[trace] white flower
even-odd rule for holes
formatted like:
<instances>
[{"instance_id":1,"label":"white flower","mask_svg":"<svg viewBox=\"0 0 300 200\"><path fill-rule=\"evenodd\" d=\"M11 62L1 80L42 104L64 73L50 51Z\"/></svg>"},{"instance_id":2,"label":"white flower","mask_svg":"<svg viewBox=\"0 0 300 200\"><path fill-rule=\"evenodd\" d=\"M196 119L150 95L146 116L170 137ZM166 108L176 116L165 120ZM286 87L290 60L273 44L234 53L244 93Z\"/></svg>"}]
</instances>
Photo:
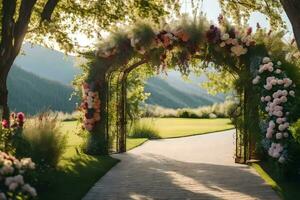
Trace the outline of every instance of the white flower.
<instances>
[{"instance_id":1,"label":"white flower","mask_svg":"<svg viewBox=\"0 0 300 200\"><path fill-rule=\"evenodd\" d=\"M271 90L272 89L272 85L268 84L263 86L265 87L264 88L267 90Z\"/></svg>"},{"instance_id":2,"label":"white flower","mask_svg":"<svg viewBox=\"0 0 300 200\"><path fill-rule=\"evenodd\" d=\"M282 85L283 84L283 80L280 79L276 82L280 85Z\"/></svg>"},{"instance_id":3,"label":"white flower","mask_svg":"<svg viewBox=\"0 0 300 200\"><path fill-rule=\"evenodd\" d=\"M282 96L280 99L282 103L283 101L283 103L287 102L287 97L286 96Z\"/></svg>"},{"instance_id":4,"label":"white flower","mask_svg":"<svg viewBox=\"0 0 300 200\"><path fill-rule=\"evenodd\" d=\"M285 138L289 137L289 133L288 132L285 132L283 133L284 137L287 137Z\"/></svg>"},{"instance_id":5,"label":"white flower","mask_svg":"<svg viewBox=\"0 0 300 200\"><path fill-rule=\"evenodd\" d=\"M286 129L285 125L281 124L278 126L278 130L280 131L284 131Z\"/></svg>"},{"instance_id":6,"label":"white flower","mask_svg":"<svg viewBox=\"0 0 300 200\"><path fill-rule=\"evenodd\" d=\"M290 92L289 90L289 95L295 97L295 91L291 90Z\"/></svg>"},{"instance_id":7,"label":"white flower","mask_svg":"<svg viewBox=\"0 0 300 200\"><path fill-rule=\"evenodd\" d=\"M225 42L221 42L220 45L220 47L225 47L226 43Z\"/></svg>"},{"instance_id":8,"label":"white flower","mask_svg":"<svg viewBox=\"0 0 300 200\"><path fill-rule=\"evenodd\" d=\"M225 41L229 39L229 37L230 37L228 33L224 33L221 37L221 40Z\"/></svg>"},{"instance_id":9,"label":"white flower","mask_svg":"<svg viewBox=\"0 0 300 200\"><path fill-rule=\"evenodd\" d=\"M265 63L267 63L271 61L272 60L268 57L264 57L262 62Z\"/></svg>"},{"instance_id":10,"label":"white flower","mask_svg":"<svg viewBox=\"0 0 300 200\"><path fill-rule=\"evenodd\" d=\"M276 133L276 139L282 139L282 134L283 133L280 132Z\"/></svg>"},{"instance_id":11,"label":"white flower","mask_svg":"<svg viewBox=\"0 0 300 200\"><path fill-rule=\"evenodd\" d=\"M279 157L278 162L283 163L287 162L286 161L286 159L282 156L280 156L280 159Z\"/></svg>"},{"instance_id":12,"label":"white flower","mask_svg":"<svg viewBox=\"0 0 300 200\"><path fill-rule=\"evenodd\" d=\"M281 70L280 69L276 69L275 72L276 74L280 74L281 72Z\"/></svg>"},{"instance_id":13,"label":"white flower","mask_svg":"<svg viewBox=\"0 0 300 200\"><path fill-rule=\"evenodd\" d=\"M277 64L278 65L280 66L282 64L281 61L278 61Z\"/></svg>"}]
</instances>

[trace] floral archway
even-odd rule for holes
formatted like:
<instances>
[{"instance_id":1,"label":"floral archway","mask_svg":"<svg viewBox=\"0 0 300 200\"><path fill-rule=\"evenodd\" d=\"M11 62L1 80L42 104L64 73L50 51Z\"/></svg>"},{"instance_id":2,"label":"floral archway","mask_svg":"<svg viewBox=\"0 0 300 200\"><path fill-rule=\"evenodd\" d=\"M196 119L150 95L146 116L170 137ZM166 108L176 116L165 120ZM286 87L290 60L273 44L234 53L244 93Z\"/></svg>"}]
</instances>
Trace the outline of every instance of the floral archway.
<instances>
[{"instance_id":1,"label":"floral archway","mask_svg":"<svg viewBox=\"0 0 300 200\"><path fill-rule=\"evenodd\" d=\"M166 70L168 66L174 66L183 73L188 73L191 65L205 68L212 63L216 69L226 70L238 78L235 85L235 89L240 98L242 115L237 123L236 161L242 163L252 158L256 143L261 139L256 133L264 132L266 145L270 156L283 163L288 159L288 144L291 139L288 128L291 120L289 116L292 111L295 94L293 81L286 74L283 66L288 63L283 57L270 55L270 50L264 41L256 39L260 35L268 35L262 30L258 30L254 35L251 28L235 27L229 24L223 17L219 17L219 26L211 25L203 17L193 21L186 19L175 21L160 28L144 23L140 23L132 27L127 31L122 31L122 27L109 38L101 42L97 51L84 54L89 61L84 67L84 73L80 80L82 87L82 97L83 101L80 107L83 113L83 127L90 132L90 138L87 147L87 152L91 154L108 154L108 114L107 106L108 102L109 80L108 76L114 71L119 70L122 74L120 79L122 96L119 101L118 124L120 130L119 145L119 151L124 153L126 144L126 116L125 112L126 90L126 78L130 71L144 64L152 66L154 70L161 72ZM259 126L262 122L265 126Z\"/></svg>"}]
</instances>

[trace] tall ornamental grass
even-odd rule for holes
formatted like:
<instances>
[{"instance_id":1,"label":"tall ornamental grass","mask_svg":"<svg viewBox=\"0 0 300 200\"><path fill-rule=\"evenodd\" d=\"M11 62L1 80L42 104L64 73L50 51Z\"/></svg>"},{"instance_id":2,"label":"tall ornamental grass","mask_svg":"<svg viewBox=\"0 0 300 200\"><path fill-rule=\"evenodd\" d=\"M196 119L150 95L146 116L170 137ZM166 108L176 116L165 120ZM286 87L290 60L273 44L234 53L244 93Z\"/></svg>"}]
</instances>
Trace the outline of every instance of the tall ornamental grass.
<instances>
[{"instance_id":1,"label":"tall ornamental grass","mask_svg":"<svg viewBox=\"0 0 300 200\"><path fill-rule=\"evenodd\" d=\"M159 132L155 127L153 123L149 122L145 122L137 121L132 126L129 132L129 137L136 138L141 138L156 139L160 138Z\"/></svg>"},{"instance_id":2,"label":"tall ornamental grass","mask_svg":"<svg viewBox=\"0 0 300 200\"><path fill-rule=\"evenodd\" d=\"M66 149L67 140L66 136L61 131L59 123L55 118L51 118L46 115L42 115L36 118L28 120L25 125L23 132L23 138L27 143L29 148L27 152L32 159L36 162L38 166L49 167L53 167L53 168L57 167L58 163Z\"/></svg>"}]
</instances>

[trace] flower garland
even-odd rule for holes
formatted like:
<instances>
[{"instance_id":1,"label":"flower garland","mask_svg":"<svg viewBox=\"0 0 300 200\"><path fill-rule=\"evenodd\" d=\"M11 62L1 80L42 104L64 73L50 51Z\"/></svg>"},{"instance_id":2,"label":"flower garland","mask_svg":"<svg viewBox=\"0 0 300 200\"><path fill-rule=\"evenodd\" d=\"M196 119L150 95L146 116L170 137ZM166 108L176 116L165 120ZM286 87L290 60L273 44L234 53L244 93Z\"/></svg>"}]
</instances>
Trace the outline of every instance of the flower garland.
<instances>
[{"instance_id":1,"label":"flower garland","mask_svg":"<svg viewBox=\"0 0 300 200\"><path fill-rule=\"evenodd\" d=\"M266 139L270 141L270 145L268 148L268 154L272 157L278 159L279 163L284 163L287 158L287 142L290 135L288 129L290 125L288 117L290 112L289 104L295 96L295 90L294 92L295 85L291 79L287 77L281 68L281 62L273 63L269 57L264 57L262 63L259 68L256 76L252 82L255 85L259 85L259 89L261 90L261 101L263 110L268 114L268 128L265 130L266 134Z\"/></svg>"},{"instance_id":2,"label":"flower garland","mask_svg":"<svg viewBox=\"0 0 300 200\"><path fill-rule=\"evenodd\" d=\"M81 104L80 109L83 111L84 115L83 128L84 128L89 131L92 131L94 127L96 122L100 121L100 104L99 93L95 91L94 92L94 88L93 84L84 83L82 87L83 102Z\"/></svg>"},{"instance_id":3,"label":"flower garland","mask_svg":"<svg viewBox=\"0 0 300 200\"><path fill-rule=\"evenodd\" d=\"M27 173L30 170L34 170L35 168L35 163L29 158L24 158L20 160L19 160L14 157L3 152L0 152L0 183L1 187L0 194L0 198L1 200L10 199L15 199L16 196L21 199L29 199L33 198L37 196L37 193L35 189L29 184L25 182L23 175Z\"/></svg>"}]
</instances>

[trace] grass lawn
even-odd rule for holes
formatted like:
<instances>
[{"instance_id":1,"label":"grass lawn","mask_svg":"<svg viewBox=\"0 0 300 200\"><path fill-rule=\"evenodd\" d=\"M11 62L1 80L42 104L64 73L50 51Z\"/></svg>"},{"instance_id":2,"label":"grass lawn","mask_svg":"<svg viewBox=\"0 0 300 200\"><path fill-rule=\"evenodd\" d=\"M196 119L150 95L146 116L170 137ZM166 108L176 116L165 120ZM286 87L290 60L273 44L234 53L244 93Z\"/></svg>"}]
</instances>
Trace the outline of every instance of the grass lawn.
<instances>
[{"instance_id":1,"label":"grass lawn","mask_svg":"<svg viewBox=\"0 0 300 200\"><path fill-rule=\"evenodd\" d=\"M68 135L68 143L67 149L62 159L59 164L59 170L57 171L44 174L42 178L46 180L50 185L46 191L39 191L39 198L45 200L54 200L52 199L61 200L65 200L69 199L76 200L80 200L94 184L97 181L119 161L109 156L90 156L82 153L78 154L75 148L82 143L82 138L76 135L77 122L71 122L62 122L62 131Z\"/></svg>"},{"instance_id":2,"label":"grass lawn","mask_svg":"<svg viewBox=\"0 0 300 200\"><path fill-rule=\"evenodd\" d=\"M252 164L252 165L264 180L280 195L283 200L293 200L300 199L300 180L293 180L295 181L289 180L285 180L278 177L275 172L274 167L272 167L270 163L266 162L261 162L257 164L256 163Z\"/></svg>"},{"instance_id":3,"label":"grass lawn","mask_svg":"<svg viewBox=\"0 0 300 200\"><path fill-rule=\"evenodd\" d=\"M201 119L179 118L145 118L141 120L144 122L149 123L153 123L154 127L158 129L160 137L163 138L170 138L188 136L192 135L203 134L218 131L226 130L234 128L235 127L231 124L229 119Z\"/></svg>"}]
</instances>

